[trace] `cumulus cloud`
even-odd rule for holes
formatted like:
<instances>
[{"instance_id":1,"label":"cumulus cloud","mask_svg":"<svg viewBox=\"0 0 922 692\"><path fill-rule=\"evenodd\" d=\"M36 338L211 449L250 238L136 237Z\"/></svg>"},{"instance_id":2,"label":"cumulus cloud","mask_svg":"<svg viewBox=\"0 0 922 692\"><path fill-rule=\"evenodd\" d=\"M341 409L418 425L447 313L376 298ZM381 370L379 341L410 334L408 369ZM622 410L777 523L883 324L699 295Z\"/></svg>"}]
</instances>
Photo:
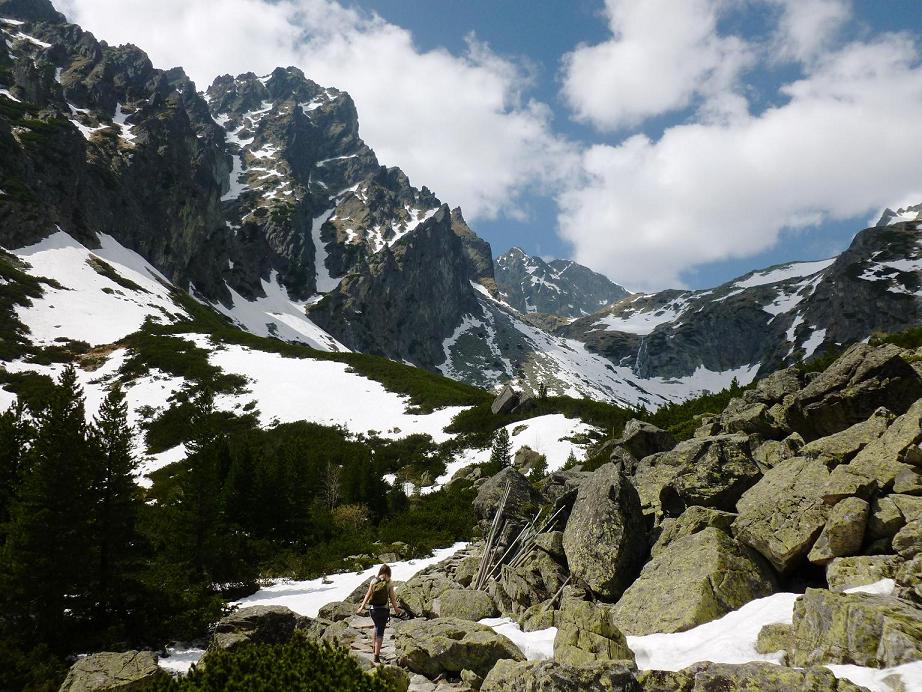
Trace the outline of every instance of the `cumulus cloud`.
<instances>
[{"instance_id":1,"label":"cumulus cloud","mask_svg":"<svg viewBox=\"0 0 922 692\"><path fill-rule=\"evenodd\" d=\"M636 125L648 117L685 108L697 98L724 97L734 86L740 73L752 61L751 51L745 42L734 36L722 36L717 29L718 20L727 3L723 0L606 0L605 13L612 37L601 44L580 46L564 57L562 94L578 120L589 122L601 130L615 130ZM710 103L712 111L720 102Z\"/></svg>"},{"instance_id":2,"label":"cumulus cloud","mask_svg":"<svg viewBox=\"0 0 922 692\"><path fill-rule=\"evenodd\" d=\"M314 81L348 91L357 103L362 135L385 165L400 165L417 185L426 185L447 202L461 205L470 219L520 214L519 200L525 192L550 186L567 176L577 157L571 145L553 133L548 106L527 98L528 74L523 66L496 53L472 36L463 55L456 55L444 50L420 51L409 32L372 14L347 8L331 0L156 0L64 0L59 6L69 18L112 43L133 42L147 51L157 66L182 65L202 89L218 74L252 71L264 75L277 66L297 65Z\"/></svg>"},{"instance_id":3,"label":"cumulus cloud","mask_svg":"<svg viewBox=\"0 0 922 692\"><path fill-rule=\"evenodd\" d=\"M559 195L561 233L575 247L575 258L607 273L616 280L643 290L681 284L682 271L707 262L750 255L771 247L785 229L804 229L825 220L852 218L906 199L918 188L922 157L922 67L914 42L906 35L888 34L868 42L854 42L814 57L803 78L781 87L779 104L755 115L739 110L735 118L694 122L668 128L657 141L638 134L615 146L595 145L582 154L582 182Z\"/></svg>"}]
</instances>

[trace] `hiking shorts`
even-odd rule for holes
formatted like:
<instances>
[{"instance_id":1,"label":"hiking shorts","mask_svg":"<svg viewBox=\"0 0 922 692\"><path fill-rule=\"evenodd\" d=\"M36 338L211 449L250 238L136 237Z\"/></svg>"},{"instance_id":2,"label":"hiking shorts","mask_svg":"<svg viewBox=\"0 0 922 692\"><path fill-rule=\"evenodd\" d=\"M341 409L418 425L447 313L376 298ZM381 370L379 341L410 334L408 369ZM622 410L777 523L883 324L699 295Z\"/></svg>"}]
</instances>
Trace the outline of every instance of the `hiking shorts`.
<instances>
[{"instance_id":1,"label":"hiking shorts","mask_svg":"<svg viewBox=\"0 0 922 692\"><path fill-rule=\"evenodd\" d=\"M369 608L371 617L375 626L375 636L378 638L383 638L386 626L390 617L390 610L388 606L374 606L374 605Z\"/></svg>"}]
</instances>

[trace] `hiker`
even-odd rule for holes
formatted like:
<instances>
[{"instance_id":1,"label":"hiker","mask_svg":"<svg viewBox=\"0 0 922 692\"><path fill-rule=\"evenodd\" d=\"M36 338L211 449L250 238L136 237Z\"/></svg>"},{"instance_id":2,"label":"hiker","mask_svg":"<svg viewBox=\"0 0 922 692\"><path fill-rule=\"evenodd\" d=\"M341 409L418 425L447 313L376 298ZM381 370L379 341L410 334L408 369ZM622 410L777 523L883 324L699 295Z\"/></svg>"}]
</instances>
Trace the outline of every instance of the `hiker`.
<instances>
[{"instance_id":1,"label":"hiker","mask_svg":"<svg viewBox=\"0 0 922 692\"><path fill-rule=\"evenodd\" d=\"M374 663L380 663L380 653L383 642L385 628L390 618L390 610L388 606L388 600L392 604L396 614L400 615L401 611L397 603L395 591L391 583L391 568L384 563L380 568L377 577L369 586L364 599L357 609L357 614L362 612L368 604L371 617L375 626L375 632L373 649Z\"/></svg>"}]
</instances>

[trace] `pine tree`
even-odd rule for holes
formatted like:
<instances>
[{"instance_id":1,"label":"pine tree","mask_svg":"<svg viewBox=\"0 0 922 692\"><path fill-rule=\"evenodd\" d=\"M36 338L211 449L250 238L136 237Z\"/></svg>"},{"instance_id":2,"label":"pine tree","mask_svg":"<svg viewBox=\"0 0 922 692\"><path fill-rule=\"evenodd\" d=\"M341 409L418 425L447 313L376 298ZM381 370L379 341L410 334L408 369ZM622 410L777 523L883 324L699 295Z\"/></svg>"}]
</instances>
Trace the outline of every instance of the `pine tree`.
<instances>
[{"instance_id":1,"label":"pine tree","mask_svg":"<svg viewBox=\"0 0 922 692\"><path fill-rule=\"evenodd\" d=\"M94 461L96 465L94 491L95 516L94 537L98 557L95 578L95 601L107 617L112 615L136 559L138 539L136 532L136 524L142 504L141 494L134 480L139 462L133 453L133 430L128 421L128 408L124 394L117 384L109 392L102 404L93 425Z\"/></svg>"},{"instance_id":2,"label":"pine tree","mask_svg":"<svg viewBox=\"0 0 922 692\"><path fill-rule=\"evenodd\" d=\"M511 465L511 443L509 433L507 429L504 427L497 430L494 436L490 460L491 465L501 469Z\"/></svg>"},{"instance_id":3,"label":"pine tree","mask_svg":"<svg viewBox=\"0 0 922 692\"><path fill-rule=\"evenodd\" d=\"M74 368L70 366L64 370L46 409L38 413L35 438L27 455L26 470L19 495L12 507L1 573L5 573L11 602L15 605L23 639L61 643L65 635L66 611L78 616L86 612L90 587L90 568L96 563L92 539L93 503L92 499L93 475L82 391L78 384Z\"/></svg>"},{"instance_id":4,"label":"pine tree","mask_svg":"<svg viewBox=\"0 0 922 692\"><path fill-rule=\"evenodd\" d=\"M32 436L32 427L26 416L24 405L20 402L0 415L0 547L4 542L4 527L9 520L11 507L18 493L26 469L25 464L27 452Z\"/></svg>"}]
</instances>

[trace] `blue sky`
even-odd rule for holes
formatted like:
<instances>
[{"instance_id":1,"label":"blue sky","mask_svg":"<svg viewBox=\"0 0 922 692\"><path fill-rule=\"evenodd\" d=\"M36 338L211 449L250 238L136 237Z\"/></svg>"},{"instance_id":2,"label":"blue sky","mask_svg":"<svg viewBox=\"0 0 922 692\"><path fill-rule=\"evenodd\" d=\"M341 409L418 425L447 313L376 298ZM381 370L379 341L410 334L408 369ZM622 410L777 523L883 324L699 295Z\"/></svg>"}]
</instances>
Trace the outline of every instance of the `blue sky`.
<instances>
[{"instance_id":1,"label":"blue sky","mask_svg":"<svg viewBox=\"0 0 922 692\"><path fill-rule=\"evenodd\" d=\"M687 109L658 118L623 133L600 133L591 127L573 120L560 96L561 57L579 43L598 43L607 37L602 0L572 0L565 2L522 0L365 0L356 4L377 13L389 21L411 30L420 48L427 50L444 47L458 54L465 50L465 36L472 32L499 53L527 62L534 68L535 84L530 93L553 108L555 130L574 140L589 144L601 141L616 144L627 133L641 131L653 137L660 135L663 130L690 117ZM755 268L793 260L819 259L837 254L847 247L855 233L866 226L867 214L844 220L825 222L809 229L784 232L773 248L745 257L707 263L682 272L682 277L690 287L700 288L716 285ZM556 205L551 197L531 194L523 201L529 216L523 221L506 218L476 220L476 231L490 241L497 255L515 244L536 255L568 257L572 249L556 232ZM847 31L855 38L881 32L922 28L922 0L859 0L852 4L857 21ZM747 76L747 83L761 109L778 102L777 86L800 74L798 66L787 65L757 70ZM733 14L725 25L742 35L758 39L770 31L769 20L775 10L751 6Z\"/></svg>"},{"instance_id":2,"label":"blue sky","mask_svg":"<svg viewBox=\"0 0 922 692\"><path fill-rule=\"evenodd\" d=\"M356 102L362 135L383 164L401 166L416 186L427 186L448 204L461 206L473 228L490 242L497 254L516 244L536 255L573 258L633 290L711 286L756 268L787 261L823 258L840 252L882 207L922 202L922 0L157 0L55 0L67 16L112 43L131 42L145 49L157 67L183 66L201 89L220 74L269 73L275 66L295 65L318 83L348 91Z\"/></svg>"}]
</instances>

